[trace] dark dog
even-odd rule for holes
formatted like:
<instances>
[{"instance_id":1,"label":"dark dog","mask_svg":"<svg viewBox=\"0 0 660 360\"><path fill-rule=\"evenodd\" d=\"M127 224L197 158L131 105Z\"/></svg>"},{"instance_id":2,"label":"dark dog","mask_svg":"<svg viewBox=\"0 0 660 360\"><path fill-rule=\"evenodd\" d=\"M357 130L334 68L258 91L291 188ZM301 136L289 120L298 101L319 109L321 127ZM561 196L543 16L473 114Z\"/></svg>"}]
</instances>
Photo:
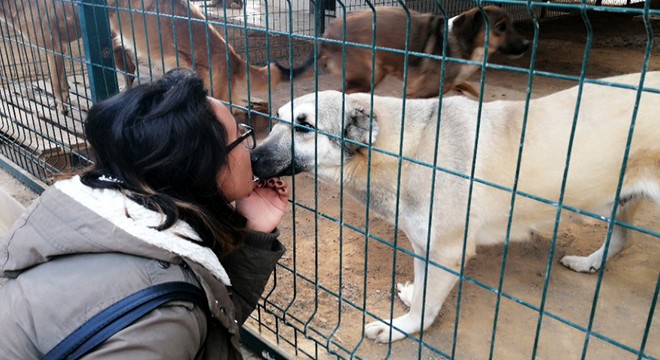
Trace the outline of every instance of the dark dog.
<instances>
[{"instance_id":1,"label":"dark dog","mask_svg":"<svg viewBox=\"0 0 660 360\"><path fill-rule=\"evenodd\" d=\"M484 15L489 18L490 30L488 46L488 54L499 53L517 56L524 54L529 49L529 42L517 33L508 14L497 6L485 6L483 12L476 7L449 20L446 55L453 58L483 62L487 27ZM373 71L375 87L386 75L394 75L403 81L404 67L404 54L384 51L376 51L375 62L372 67L372 53L370 49L345 46L346 60L346 89L348 93L369 92L371 88L371 75ZM410 33L408 47L408 51L442 56L446 19L441 16L410 11ZM408 59L407 97L422 98L437 96L439 92L441 69L441 64L439 60L410 55ZM375 12L376 24L376 46L401 50L405 50L408 16L404 9L392 7L377 7ZM350 13L345 19L346 27L346 42L372 45L372 24L374 15L372 10ZM454 89L472 94L478 98L478 92L464 80L478 70L479 66L446 61L444 92ZM342 44L324 42L320 46L319 58L326 61L330 72L342 75ZM324 34L325 38L339 41L343 40L343 19L338 19L329 25Z\"/></svg>"}]
</instances>

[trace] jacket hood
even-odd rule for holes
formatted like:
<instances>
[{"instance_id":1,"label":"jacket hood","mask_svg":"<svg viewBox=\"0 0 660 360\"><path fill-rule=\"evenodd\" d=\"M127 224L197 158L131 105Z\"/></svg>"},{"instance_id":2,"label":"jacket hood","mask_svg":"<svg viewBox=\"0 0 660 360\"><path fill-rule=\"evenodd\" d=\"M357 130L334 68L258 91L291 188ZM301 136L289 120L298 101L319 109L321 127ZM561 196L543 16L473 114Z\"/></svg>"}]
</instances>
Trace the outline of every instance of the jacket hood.
<instances>
[{"instance_id":1,"label":"jacket hood","mask_svg":"<svg viewBox=\"0 0 660 360\"><path fill-rule=\"evenodd\" d=\"M57 182L42 194L12 227L6 240L0 243L0 274L7 277L15 277L22 271L50 260L56 257L81 253L95 253L118 252L176 263L180 262L182 258L198 263L226 285L231 285L226 271L212 250L195 242L200 240L199 236L185 221L179 221L169 228L161 231L153 229L164 221L164 215L146 208L131 200L118 191L106 189L93 189L81 183L79 175L70 179ZM193 240L185 240L182 236Z\"/></svg>"}]
</instances>

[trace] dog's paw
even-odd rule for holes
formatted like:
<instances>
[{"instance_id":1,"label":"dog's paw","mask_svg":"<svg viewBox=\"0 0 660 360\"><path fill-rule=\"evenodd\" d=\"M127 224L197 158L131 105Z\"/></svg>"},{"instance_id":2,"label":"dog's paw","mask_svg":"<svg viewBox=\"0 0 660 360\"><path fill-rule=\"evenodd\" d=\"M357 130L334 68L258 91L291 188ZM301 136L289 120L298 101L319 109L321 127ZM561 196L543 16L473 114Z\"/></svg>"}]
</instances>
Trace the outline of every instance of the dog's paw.
<instances>
[{"instance_id":1,"label":"dog's paw","mask_svg":"<svg viewBox=\"0 0 660 360\"><path fill-rule=\"evenodd\" d=\"M600 259L593 259L589 256L581 257L583 256L564 256L560 261L561 264L566 267L577 272L593 273L599 270L600 266Z\"/></svg>"},{"instance_id":2,"label":"dog's paw","mask_svg":"<svg viewBox=\"0 0 660 360\"><path fill-rule=\"evenodd\" d=\"M386 343L390 342L390 326L389 324L377 321L370 323L365 326L365 334L367 338L374 339L376 343ZM404 338L405 334L393 329L392 334L391 341L393 342Z\"/></svg>"},{"instance_id":3,"label":"dog's paw","mask_svg":"<svg viewBox=\"0 0 660 360\"><path fill-rule=\"evenodd\" d=\"M412 334L418 332L420 329L420 320L415 320L408 314L407 314L394 319L393 322L394 328L392 328L391 340L390 337L390 325L384 322L378 321L370 323L365 326L365 335L369 338L373 339L378 343L386 343L400 340L406 337L406 334Z\"/></svg>"},{"instance_id":4,"label":"dog's paw","mask_svg":"<svg viewBox=\"0 0 660 360\"><path fill-rule=\"evenodd\" d=\"M404 284L398 283L397 286L397 294L400 299L406 306L410 308L412 303L413 296L414 290L414 286L411 282L407 282Z\"/></svg>"}]
</instances>

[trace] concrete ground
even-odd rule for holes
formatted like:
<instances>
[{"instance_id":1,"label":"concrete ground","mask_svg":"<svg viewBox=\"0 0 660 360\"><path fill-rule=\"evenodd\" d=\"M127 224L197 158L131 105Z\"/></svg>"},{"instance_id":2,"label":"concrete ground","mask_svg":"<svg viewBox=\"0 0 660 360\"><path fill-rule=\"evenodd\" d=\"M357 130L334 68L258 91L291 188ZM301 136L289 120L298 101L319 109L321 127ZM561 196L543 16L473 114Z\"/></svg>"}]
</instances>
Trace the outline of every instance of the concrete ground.
<instances>
[{"instance_id":1,"label":"concrete ground","mask_svg":"<svg viewBox=\"0 0 660 360\"><path fill-rule=\"evenodd\" d=\"M4 169L0 169L0 192L4 192L23 206L26 207L39 195L27 187L8 172ZM0 211L5 211L4 205Z\"/></svg>"}]
</instances>

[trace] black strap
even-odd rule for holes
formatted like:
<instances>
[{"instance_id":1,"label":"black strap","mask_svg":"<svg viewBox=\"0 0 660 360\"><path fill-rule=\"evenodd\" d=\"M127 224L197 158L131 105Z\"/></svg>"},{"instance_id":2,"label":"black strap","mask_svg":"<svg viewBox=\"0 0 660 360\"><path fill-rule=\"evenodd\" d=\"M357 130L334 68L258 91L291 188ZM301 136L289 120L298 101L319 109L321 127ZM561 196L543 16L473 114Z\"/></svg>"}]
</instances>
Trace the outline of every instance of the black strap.
<instances>
[{"instance_id":1,"label":"black strap","mask_svg":"<svg viewBox=\"0 0 660 360\"><path fill-rule=\"evenodd\" d=\"M44 356L43 360L67 359L71 360L80 358L112 336L162 304L173 301L188 301L196 304L206 310L208 306L206 297L203 291L196 286L185 282L170 282L155 285L137 292L117 302L91 318L59 343Z\"/></svg>"}]
</instances>

